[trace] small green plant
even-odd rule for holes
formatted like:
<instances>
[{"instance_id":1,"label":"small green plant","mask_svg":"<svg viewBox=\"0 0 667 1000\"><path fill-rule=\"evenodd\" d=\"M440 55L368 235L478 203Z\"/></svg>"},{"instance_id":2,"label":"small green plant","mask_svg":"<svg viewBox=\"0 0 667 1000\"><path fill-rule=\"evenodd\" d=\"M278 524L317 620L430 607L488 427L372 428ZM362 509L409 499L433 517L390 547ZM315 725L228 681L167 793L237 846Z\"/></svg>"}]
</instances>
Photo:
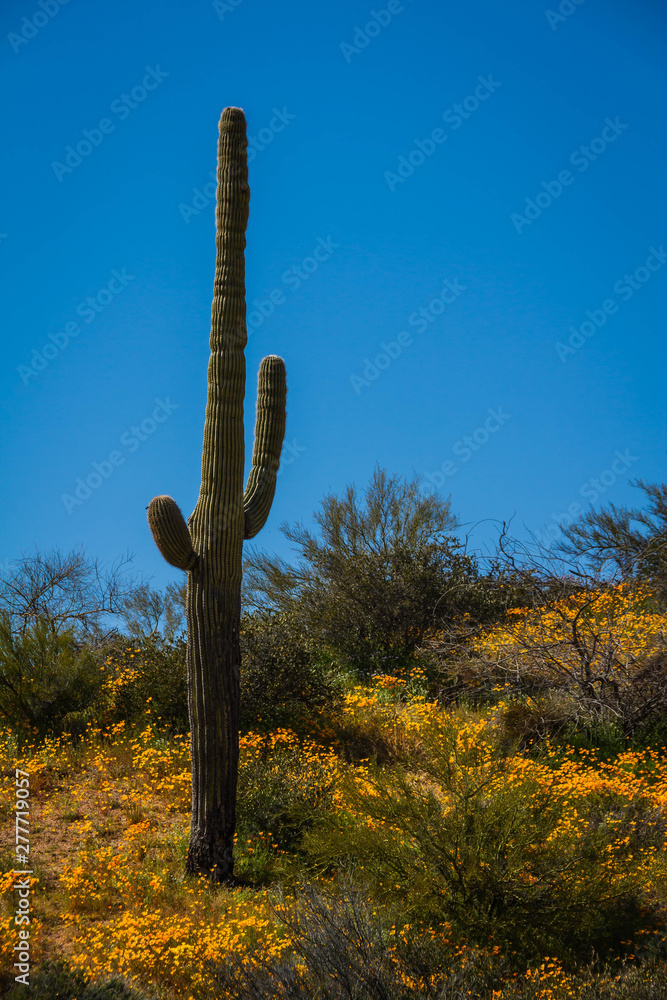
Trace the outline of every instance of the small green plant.
<instances>
[{"instance_id":1,"label":"small green plant","mask_svg":"<svg viewBox=\"0 0 667 1000\"><path fill-rule=\"evenodd\" d=\"M116 832L116 824L110 819L93 822L93 829L96 836L102 839L113 836Z\"/></svg>"},{"instance_id":2,"label":"small green plant","mask_svg":"<svg viewBox=\"0 0 667 1000\"><path fill-rule=\"evenodd\" d=\"M533 697L521 695L502 703L496 715L499 725L499 738L501 747L507 752L517 749L523 752L540 745L547 735L556 739L570 726L571 707L560 692L555 691Z\"/></svg>"},{"instance_id":3,"label":"small green plant","mask_svg":"<svg viewBox=\"0 0 667 1000\"><path fill-rule=\"evenodd\" d=\"M255 888L268 885L275 880L277 867L275 851L271 849L265 837L248 838L245 842L237 844L237 874L241 883ZM267 839L271 839L273 835L269 834Z\"/></svg>"},{"instance_id":4,"label":"small green plant","mask_svg":"<svg viewBox=\"0 0 667 1000\"><path fill-rule=\"evenodd\" d=\"M587 752L598 761L612 761L618 754L631 750L640 750L651 746L660 748L667 746L667 713L640 726L632 733L628 735L616 719L596 720L579 719L570 721L556 738L555 743L565 748Z\"/></svg>"},{"instance_id":5,"label":"small green plant","mask_svg":"<svg viewBox=\"0 0 667 1000\"><path fill-rule=\"evenodd\" d=\"M303 753L295 742L290 741L287 745L277 746L270 750L266 748L248 757L239 771L237 818L238 841L243 842L256 837L262 832L270 832L272 841L281 852L297 853L305 829L311 826L317 813L330 805L334 782L328 769L318 759L310 758L307 769L303 767Z\"/></svg>"},{"instance_id":6,"label":"small green plant","mask_svg":"<svg viewBox=\"0 0 667 1000\"><path fill-rule=\"evenodd\" d=\"M74 801L71 797L67 796L62 799L60 803L60 817L66 822L74 822L84 818L84 813L80 804Z\"/></svg>"},{"instance_id":7,"label":"small green plant","mask_svg":"<svg viewBox=\"0 0 667 1000\"><path fill-rule=\"evenodd\" d=\"M145 817L145 811L141 803L129 800L124 808L124 812L129 825L134 825L140 823Z\"/></svg>"},{"instance_id":8,"label":"small green plant","mask_svg":"<svg viewBox=\"0 0 667 1000\"><path fill-rule=\"evenodd\" d=\"M43 963L31 976L30 985L15 984L6 995L6 1000L149 1000L149 994L133 987L124 978L116 976L92 983L85 974L79 970L75 970L63 959Z\"/></svg>"}]
</instances>

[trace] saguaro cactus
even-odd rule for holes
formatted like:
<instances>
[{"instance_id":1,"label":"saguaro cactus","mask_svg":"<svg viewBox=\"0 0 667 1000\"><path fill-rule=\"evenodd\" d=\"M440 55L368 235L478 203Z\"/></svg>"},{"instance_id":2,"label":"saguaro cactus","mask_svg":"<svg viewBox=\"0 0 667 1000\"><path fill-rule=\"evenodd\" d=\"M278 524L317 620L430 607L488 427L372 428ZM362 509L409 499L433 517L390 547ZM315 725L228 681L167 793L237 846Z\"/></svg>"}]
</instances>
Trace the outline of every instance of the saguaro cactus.
<instances>
[{"instance_id":1,"label":"saguaro cactus","mask_svg":"<svg viewBox=\"0 0 667 1000\"><path fill-rule=\"evenodd\" d=\"M245 237L249 208L246 124L241 108L225 108L219 122L216 258L201 485L197 503L187 525L174 499L164 495L151 500L147 519L159 550L170 564L188 572L187 601L187 659L192 758L192 821L186 871L224 881L232 878L236 803L240 682L240 598L243 540L255 536L267 519L274 493L285 426L286 383L284 361L275 355L264 358L259 369L253 465L243 491L244 455L243 403L245 391L246 306L245 301Z\"/></svg>"}]
</instances>

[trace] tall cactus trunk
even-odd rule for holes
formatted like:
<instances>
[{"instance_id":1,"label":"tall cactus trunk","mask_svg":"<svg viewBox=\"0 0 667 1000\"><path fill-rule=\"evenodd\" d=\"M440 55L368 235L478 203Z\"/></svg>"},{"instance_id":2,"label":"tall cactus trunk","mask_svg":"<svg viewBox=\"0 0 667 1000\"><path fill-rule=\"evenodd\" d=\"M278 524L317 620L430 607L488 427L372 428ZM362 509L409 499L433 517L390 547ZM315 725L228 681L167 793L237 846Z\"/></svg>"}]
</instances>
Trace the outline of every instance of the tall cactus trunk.
<instances>
[{"instance_id":1,"label":"tall cactus trunk","mask_svg":"<svg viewBox=\"0 0 667 1000\"><path fill-rule=\"evenodd\" d=\"M235 829L239 739L238 734L240 691L240 598L231 586L217 585L211 572L205 566L190 573L187 599L188 637L188 698L191 729L192 793L191 835L185 871L192 875L213 873L215 881L227 880L233 873L233 842Z\"/></svg>"},{"instance_id":2,"label":"tall cactus trunk","mask_svg":"<svg viewBox=\"0 0 667 1000\"><path fill-rule=\"evenodd\" d=\"M192 757L192 826L186 869L191 875L214 869L224 877L232 874L238 761L238 728L240 689L240 596L242 565L243 515L242 504L244 460L243 402L245 391L245 237L249 208L245 123L242 112L229 109L221 118L218 157L218 193L216 219L216 268L212 309L207 399L200 494L189 523L193 547L200 557L198 566L189 574L187 602L188 646L188 688Z\"/></svg>"},{"instance_id":3,"label":"tall cactus trunk","mask_svg":"<svg viewBox=\"0 0 667 1000\"><path fill-rule=\"evenodd\" d=\"M187 661L192 760L192 822L186 872L207 875L220 882L232 878L238 763L238 734L240 691L240 598L243 539L253 537L265 523L273 498L285 425L285 371L282 359L273 356L263 359L259 374L253 467L243 492L244 456L243 403L245 391L246 322L244 250L249 201L246 125L242 110L228 107L221 116L218 153L217 252L212 315L201 485L198 500L187 526L176 503L167 496L156 497L149 506L148 519L156 544L169 563L189 572L187 595Z\"/></svg>"}]
</instances>

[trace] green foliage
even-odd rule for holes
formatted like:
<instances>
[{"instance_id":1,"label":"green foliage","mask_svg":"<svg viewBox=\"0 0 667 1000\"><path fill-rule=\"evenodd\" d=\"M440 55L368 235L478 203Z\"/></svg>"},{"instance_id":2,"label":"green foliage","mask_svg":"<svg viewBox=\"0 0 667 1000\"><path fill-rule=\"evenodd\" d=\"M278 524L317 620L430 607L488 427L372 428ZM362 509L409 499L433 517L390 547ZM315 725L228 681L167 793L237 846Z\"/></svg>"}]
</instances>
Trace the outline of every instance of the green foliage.
<instances>
[{"instance_id":1,"label":"green foliage","mask_svg":"<svg viewBox=\"0 0 667 1000\"><path fill-rule=\"evenodd\" d=\"M667 483L648 483L640 479L629 484L643 490L647 503L645 509L618 507L611 502L598 510L591 508L571 524L562 526L563 538L556 549L564 555L584 559L597 574L608 570L619 573L622 578L648 581L657 591L663 605L667 599Z\"/></svg>"},{"instance_id":2,"label":"green foliage","mask_svg":"<svg viewBox=\"0 0 667 1000\"><path fill-rule=\"evenodd\" d=\"M663 963L657 964L650 963L642 966L626 966L620 972L609 966L605 966L602 971L584 970L577 979L576 994L571 991L555 994L556 996L571 997L577 1000L663 1000L667 995L667 965ZM510 981L503 985L502 1000L544 1000L545 982L540 975L532 976L532 981L514 983Z\"/></svg>"},{"instance_id":3,"label":"green foliage","mask_svg":"<svg viewBox=\"0 0 667 1000\"><path fill-rule=\"evenodd\" d=\"M441 937L432 939L407 932L404 938L394 936L391 920L398 914L388 909L380 913L371 901L366 887L355 885L347 874L338 877L338 890L324 892L317 887L300 881L295 900L286 907L281 892L279 905L272 905L275 916L292 931L296 947L277 960L265 961L257 947L242 957L232 953L226 962L213 970L216 997L224 996L230 1000L262 1000L272 998L287 1000L439 1000L488 1000L492 988L500 986L503 961L472 948L463 963L457 959L453 948Z\"/></svg>"},{"instance_id":4,"label":"green foliage","mask_svg":"<svg viewBox=\"0 0 667 1000\"><path fill-rule=\"evenodd\" d=\"M572 968L592 953L621 955L626 942L647 922L642 910L642 880L633 869L620 863L611 880L604 848L615 838L608 826L593 823L587 832L576 837L549 839L565 809L565 794L528 775L519 782L502 777L511 772L512 758L476 739L463 750L452 734L436 741L427 736L429 759L419 761L419 775L398 764L388 770L372 762L367 770L370 790L360 787L348 774L344 781L345 812L339 817L328 816L304 834L302 850L317 871L324 873L341 863L354 863L372 883L375 899L399 899L409 919L423 918L433 926L447 920L460 941L484 945L492 940L504 954L513 954L517 970L550 954ZM651 823L648 814L640 822Z\"/></svg>"},{"instance_id":5,"label":"green foliage","mask_svg":"<svg viewBox=\"0 0 667 1000\"><path fill-rule=\"evenodd\" d=\"M566 731L571 731L572 706L566 695L558 691L550 691L545 694L532 697L522 696L506 700L497 715L500 732L500 745L507 753L514 747L523 752L540 745L547 736L555 740Z\"/></svg>"},{"instance_id":6,"label":"green foliage","mask_svg":"<svg viewBox=\"0 0 667 1000\"><path fill-rule=\"evenodd\" d=\"M607 761L628 750L638 750L651 746L665 746L667 742L667 714L659 718L651 721L635 730L631 735L627 735L616 719L610 719L602 722L595 720L572 720L565 726L556 742L577 750L587 750L592 757L600 761Z\"/></svg>"},{"instance_id":7,"label":"green foliage","mask_svg":"<svg viewBox=\"0 0 667 1000\"><path fill-rule=\"evenodd\" d=\"M342 497L326 496L313 518L319 527L319 539L300 524L291 527L281 524L281 531L298 548L301 561L297 567L259 552L246 558L244 594L248 606L294 612L310 635L335 652L343 655L351 666L367 674L376 671L388 672L408 662L428 629L449 617L469 600L478 575L474 560L465 554L451 531L457 525L448 500L420 494L418 477L409 482L377 468L361 500L354 485L348 487Z\"/></svg>"},{"instance_id":8,"label":"green foliage","mask_svg":"<svg viewBox=\"0 0 667 1000\"><path fill-rule=\"evenodd\" d=\"M272 747L268 741L250 753L239 771L236 816L239 841L266 831L272 834L272 840L282 852L298 853L304 831L313 825L316 815L325 815L331 806L334 784L330 771L317 759L311 759L307 771L303 770L303 756L296 742L290 741Z\"/></svg>"},{"instance_id":9,"label":"green foliage","mask_svg":"<svg viewBox=\"0 0 667 1000\"><path fill-rule=\"evenodd\" d=\"M561 687L534 694L520 693L515 696L504 698L496 714L498 722L501 745L508 753L514 745L521 751L539 754L547 737L554 748L562 747L563 757L573 751L586 751L589 760L608 761L629 750L640 750L650 747L665 747L667 743L667 714L663 709L628 731L622 720L610 713L603 715L587 713L569 692ZM664 663L664 654L660 654L660 664Z\"/></svg>"},{"instance_id":10,"label":"green foliage","mask_svg":"<svg viewBox=\"0 0 667 1000\"><path fill-rule=\"evenodd\" d=\"M450 536L414 549L397 545L388 554L356 555L348 558L338 567L337 596L332 602L328 594L321 601L319 612L324 641L343 654L351 665L367 675L375 672L391 673L411 663L416 649L429 629L453 613L466 585L475 574L471 559L460 553L457 541Z\"/></svg>"},{"instance_id":11,"label":"green foliage","mask_svg":"<svg viewBox=\"0 0 667 1000\"><path fill-rule=\"evenodd\" d=\"M299 730L301 719L306 729L316 720L316 709L333 706L339 701L338 686L314 646L304 635L301 625L291 614L258 614L243 617L240 636L242 656L241 681L240 729L270 731L283 725ZM121 687L115 697L114 718L134 722L142 718L149 697L152 715L159 717L175 732L185 732L189 728L186 665L186 644L182 637L169 642L156 632L135 640L127 641L123 637L105 648L105 653L112 662L112 668L116 675L131 667L138 668L138 676Z\"/></svg>"},{"instance_id":12,"label":"green foliage","mask_svg":"<svg viewBox=\"0 0 667 1000\"><path fill-rule=\"evenodd\" d=\"M72 969L68 963L62 959L44 962L30 975L30 985L15 984L6 995L7 1000L145 1000L149 995L133 987L123 978L116 976L97 982L91 982L83 972Z\"/></svg>"},{"instance_id":13,"label":"green foliage","mask_svg":"<svg viewBox=\"0 0 667 1000\"><path fill-rule=\"evenodd\" d=\"M79 642L71 631L56 632L48 622L38 619L28 625L19 633L13 633L9 620L0 618L0 715L6 724L21 731L36 730L39 735L56 734L66 731L75 734L83 733L86 723L94 719L104 677L99 656Z\"/></svg>"},{"instance_id":14,"label":"green foliage","mask_svg":"<svg viewBox=\"0 0 667 1000\"><path fill-rule=\"evenodd\" d=\"M431 934L414 925L404 925L400 909L392 905L380 908L373 902L369 886L352 878L349 869L338 873L337 886L325 890L300 880L294 899L286 905L281 891L278 904L270 904L276 918L291 930L296 947L268 963L257 945L241 956L234 953L212 970L213 988L197 996L197 1000L223 996L229 1000L432 1000L521 1000L569 997L579 1000L664 1000L667 988L667 964L651 958L636 965L601 964L595 959L577 970L573 986L555 987L542 957L528 977L512 975L507 957L470 945L462 953L442 930Z\"/></svg>"},{"instance_id":15,"label":"green foliage","mask_svg":"<svg viewBox=\"0 0 667 1000\"><path fill-rule=\"evenodd\" d=\"M257 613L242 617L240 638L242 659L241 671L240 731L257 730L268 731L285 725L298 729L300 718L314 720L315 710L338 703L338 687L331 673L323 663L312 639L305 634L303 627L292 613Z\"/></svg>"},{"instance_id":16,"label":"green foliage","mask_svg":"<svg viewBox=\"0 0 667 1000\"><path fill-rule=\"evenodd\" d=\"M152 716L158 717L176 733L187 732L189 728L186 665L186 642L180 637L170 643L154 632L138 642L129 643L122 637L112 645L105 648L106 658L111 660L112 670L117 674L130 667L137 667L138 673L137 678L120 687L115 697L114 718L131 723L142 720L149 698Z\"/></svg>"}]
</instances>

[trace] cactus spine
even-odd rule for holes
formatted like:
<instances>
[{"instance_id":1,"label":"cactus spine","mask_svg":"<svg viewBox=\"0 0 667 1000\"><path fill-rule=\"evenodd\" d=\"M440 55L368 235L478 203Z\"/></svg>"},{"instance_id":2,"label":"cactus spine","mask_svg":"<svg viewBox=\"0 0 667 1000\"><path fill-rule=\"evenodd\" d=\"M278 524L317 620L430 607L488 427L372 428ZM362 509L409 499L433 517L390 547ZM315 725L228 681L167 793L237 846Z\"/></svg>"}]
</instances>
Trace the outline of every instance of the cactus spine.
<instances>
[{"instance_id":1,"label":"cactus spine","mask_svg":"<svg viewBox=\"0 0 667 1000\"><path fill-rule=\"evenodd\" d=\"M238 759L238 728L240 689L240 598L243 540L257 534L268 517L274 493L285 426L286 379L283 360L275 356L264 357L259 370L253 465L243 491L244 453L243 404L245 388L246 305L245 300L245 237L249 208L246 124L242 109L226 107L219 122L216 260L200 494L187 525L175 501L165 495L154 498L148 507L148 521L158 549L170 564L187 571L187 668L192 757L192 821L186 871L191 874L205 874L217 882L232 879Z\"/></svg>"}]
</instances>

